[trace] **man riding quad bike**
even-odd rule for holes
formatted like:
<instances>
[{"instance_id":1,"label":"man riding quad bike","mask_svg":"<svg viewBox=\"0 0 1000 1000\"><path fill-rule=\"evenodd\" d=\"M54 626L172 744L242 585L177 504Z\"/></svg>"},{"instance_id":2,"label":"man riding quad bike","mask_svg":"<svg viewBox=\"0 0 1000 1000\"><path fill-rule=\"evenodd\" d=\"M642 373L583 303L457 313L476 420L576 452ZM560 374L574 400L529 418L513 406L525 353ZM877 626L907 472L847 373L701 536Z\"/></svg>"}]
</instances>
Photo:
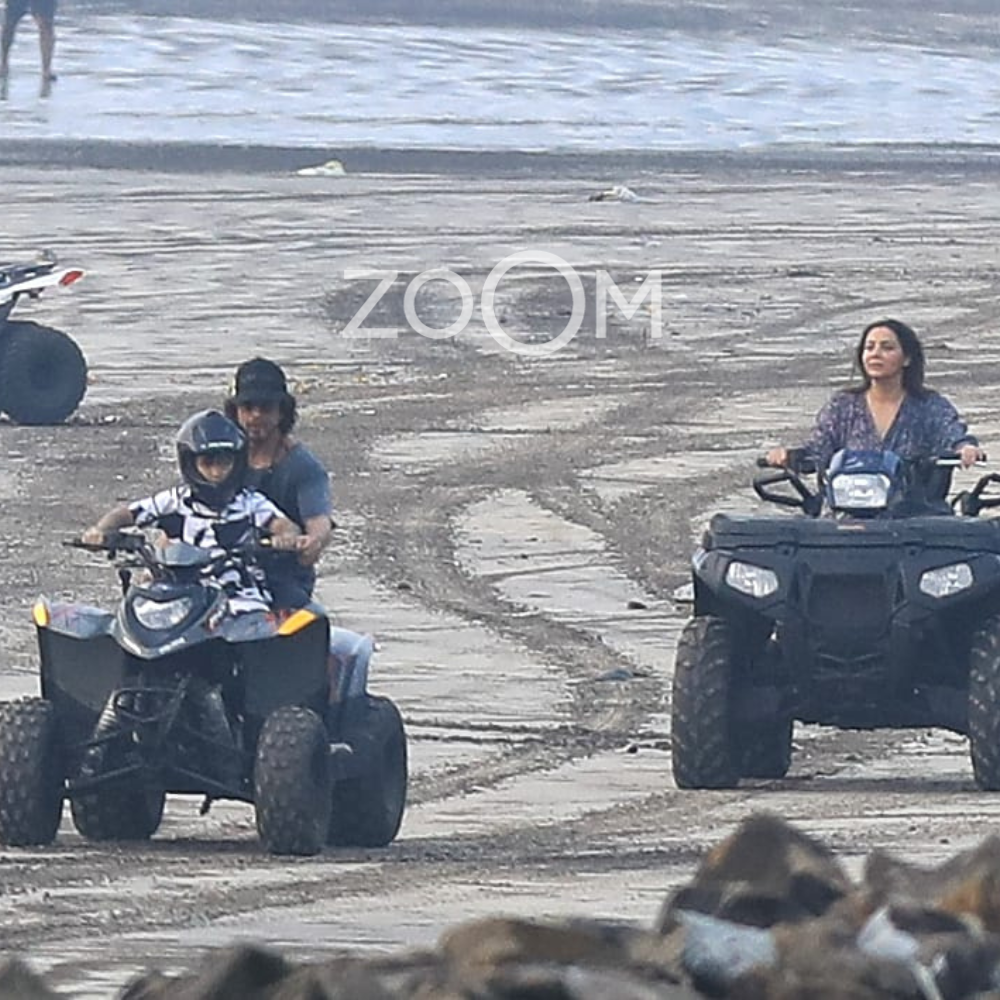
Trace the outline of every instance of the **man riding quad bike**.
<instances>
[{"instance_id":1,"label":"man riding quad bike","mask_svg":"<svg viewBox=\"0 0 1000 1000\"><path fill-rule=\"evenodd\" d=\"M205 549L181 542L153 546L143 534L122 530L98 547L117 559L124 593L116 612L40 599L33 610L41 654L41 695L0 705L0 842L6 845L49 844L55 837L66 797L77 829L91 840L140 840L152 837L160 823L166 792L203 794L205 810L215 798L237 799L255 804L258 833L265 848L275 854L315 854L324 844L382 846L394 839L402 820L407 782L405 733L393 702L357 691L355 673L364 674L372 646L363 644L358 656L331 660L328 617L317 604L283 614L263 611L233 614L228 605L237 583L219 583L231 571L242 572L253 555L252 547Z\"/></svg>"},{"instance_id":2,"label":"man riding quad bike","mask_svg":"<svg viewBox=\"0 0 1000 1000\"><path fill-rule=\"evenodd\" d=\"M675 781L682 788L733 788L741 777L782 778L791 764L793 721L860 729L940 726L969 736L975 784L982 789L1000 790L1000 520L976 518L982 509L1000 504L1000 497L988 489L1000 482L998 474L986 475L950 506L946 500L953 460L904 460L891 452L840 451L817 477L817 488L811 488L796 455L787 467L758 474L753 487L761 499L800 510L796 517L715 514L693 558L693 614L680 636L675 662L672 709L672 756Z\"/></svg>"}]
</instances>

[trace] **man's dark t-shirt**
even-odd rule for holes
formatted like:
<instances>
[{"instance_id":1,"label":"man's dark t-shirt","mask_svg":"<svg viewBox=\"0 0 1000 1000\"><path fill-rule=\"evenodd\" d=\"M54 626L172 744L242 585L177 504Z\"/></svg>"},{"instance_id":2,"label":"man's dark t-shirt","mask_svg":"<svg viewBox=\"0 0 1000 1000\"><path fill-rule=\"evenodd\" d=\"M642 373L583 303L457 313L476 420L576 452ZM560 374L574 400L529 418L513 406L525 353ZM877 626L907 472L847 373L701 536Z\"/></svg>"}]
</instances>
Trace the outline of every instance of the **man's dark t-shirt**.
<instances>
[{"instance_id":1,"label":"man's dark t-shirt","mask_svg":"<svg viewBox=\"0 0 1000 1000\"><path fill-rule=\"evenodd\" d=\"M247 485L259 490L303 529L307 518L322 516L331 517L332 503L329 476L323 465L309 449L300 444L295 444L284 458L268 469L248 469ZM263 562L276 607L299 607L308 602L312 595L316 577L315 569L301 565L292 554L276 553Z\"/></svg>"}]
</instances>

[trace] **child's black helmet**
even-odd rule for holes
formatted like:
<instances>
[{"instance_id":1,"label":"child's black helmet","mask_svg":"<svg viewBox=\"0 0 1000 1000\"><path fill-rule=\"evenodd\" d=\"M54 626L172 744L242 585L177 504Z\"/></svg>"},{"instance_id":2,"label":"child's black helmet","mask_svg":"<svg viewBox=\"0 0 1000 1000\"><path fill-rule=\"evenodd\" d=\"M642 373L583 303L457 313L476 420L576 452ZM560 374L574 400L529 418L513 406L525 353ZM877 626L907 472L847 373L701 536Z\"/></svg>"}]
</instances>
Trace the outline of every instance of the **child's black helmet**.
<instances>
[{"instance_id":1,"label":"child's black helmet","mask_svg":"<svg viewBox=\"0 0 1000 1000\"><path fill-rule=\"evenodd\" d=\"M180 472L195 499L216 510L224 508L244 486L248 462L246 438L238 425L216 410L204 410L187 419L178 432L176 443ZM208 454L227 454L233 456L233 466L226 478L218 482L210 482L201 475L196 465L196 457Z\"/></svg>"}]
</instances>

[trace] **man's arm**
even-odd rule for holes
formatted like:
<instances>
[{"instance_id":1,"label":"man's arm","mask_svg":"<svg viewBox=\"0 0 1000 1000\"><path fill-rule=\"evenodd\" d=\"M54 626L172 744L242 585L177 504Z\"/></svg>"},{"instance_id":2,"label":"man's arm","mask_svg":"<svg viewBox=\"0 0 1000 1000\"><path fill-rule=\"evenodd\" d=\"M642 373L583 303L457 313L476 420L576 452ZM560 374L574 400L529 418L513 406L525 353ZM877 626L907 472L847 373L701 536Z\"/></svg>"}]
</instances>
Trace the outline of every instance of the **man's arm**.
<instances>
[{"instance_id":1,"label":"man's arm","mask_svg":"<svg viewBox=\"0 0 1000 1000\"><path fill-rule=\"evenodd\" d=\"M323 550L332 538L332 500L329 473L315 455L305 449L306 463L295 484L297 505L301 517L304 537L298 556L299 564L310 568L317 563Z\"/></svg>"},{"instance_id":2,"label":"man's arm","mask_svg":"<svg viewBox=\"0 0 1000 1000\"><path fill-rule=\"evenodd\" d=\"M299 562L305 566L313 566L318 560L323 550L329 542L332 536L332 518L328 515L319 515L305 518L303 537L298 556Z\"/></svg>"}]
</instances>

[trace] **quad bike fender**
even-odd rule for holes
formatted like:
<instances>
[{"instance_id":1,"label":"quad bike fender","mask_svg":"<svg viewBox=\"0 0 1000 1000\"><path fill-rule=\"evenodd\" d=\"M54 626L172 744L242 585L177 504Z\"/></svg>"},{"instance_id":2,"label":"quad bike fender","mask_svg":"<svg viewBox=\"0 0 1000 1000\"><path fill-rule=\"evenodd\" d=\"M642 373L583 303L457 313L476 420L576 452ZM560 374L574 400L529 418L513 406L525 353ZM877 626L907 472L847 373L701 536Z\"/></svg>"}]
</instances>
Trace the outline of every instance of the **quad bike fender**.
<instances>
[{"instance_id":1,"label":"quad bike fender","mask_svg":"<svg viewBox=\"0 0 1000 1000\"><path fill-rule=\"evenodd\" d=\"M52 602L41 596L32 609L33 620L38 628L85 640L102 635L110 635L115 618L114 614L99 608L85 605L62 602Z\"/></svg>"},{"instance_id":2,"label":"quad bike fender","mask_svg":"<svg viewBox=\"0 0 1000 1000\"><path fill-rule=\"evenodd\" d=\"M325 615L310 612L302 616L302 608L272 630L269 637L246 643L241 649L245 688L245 714L261 723L276 708L288 705L315 707L321 713L328 699L329 682L327 668L330 627ZM286 625L298 615L293 627Z\"/></svg>"},{"instance_id":3,"label":"quad bike fender","mask_svg":"<svg viewBox=\"0 0 1000 1000\"><path fill-rule=\"evenodd\" d=\"M77 605L50 603L42 599L33 608L39 645L41 688L42 696L54 705L65 745L69 748L87 741L109 694L124 684L126 675L126 654L110 634L114 616L98 609Z\"/></svg>"},{"instance_id":4,"label":"quad bike fender","mask_svg":"<svg viewBox=\"0 0 1000 1000\"><path fill-rule=\"evenodd\" d=\"M374 641L372 636L355 632L346 628L332 627L330 631L330 676L332 700L340 701L366 694L370 663L374 648Z\"/></svg>"}]
</instances>

